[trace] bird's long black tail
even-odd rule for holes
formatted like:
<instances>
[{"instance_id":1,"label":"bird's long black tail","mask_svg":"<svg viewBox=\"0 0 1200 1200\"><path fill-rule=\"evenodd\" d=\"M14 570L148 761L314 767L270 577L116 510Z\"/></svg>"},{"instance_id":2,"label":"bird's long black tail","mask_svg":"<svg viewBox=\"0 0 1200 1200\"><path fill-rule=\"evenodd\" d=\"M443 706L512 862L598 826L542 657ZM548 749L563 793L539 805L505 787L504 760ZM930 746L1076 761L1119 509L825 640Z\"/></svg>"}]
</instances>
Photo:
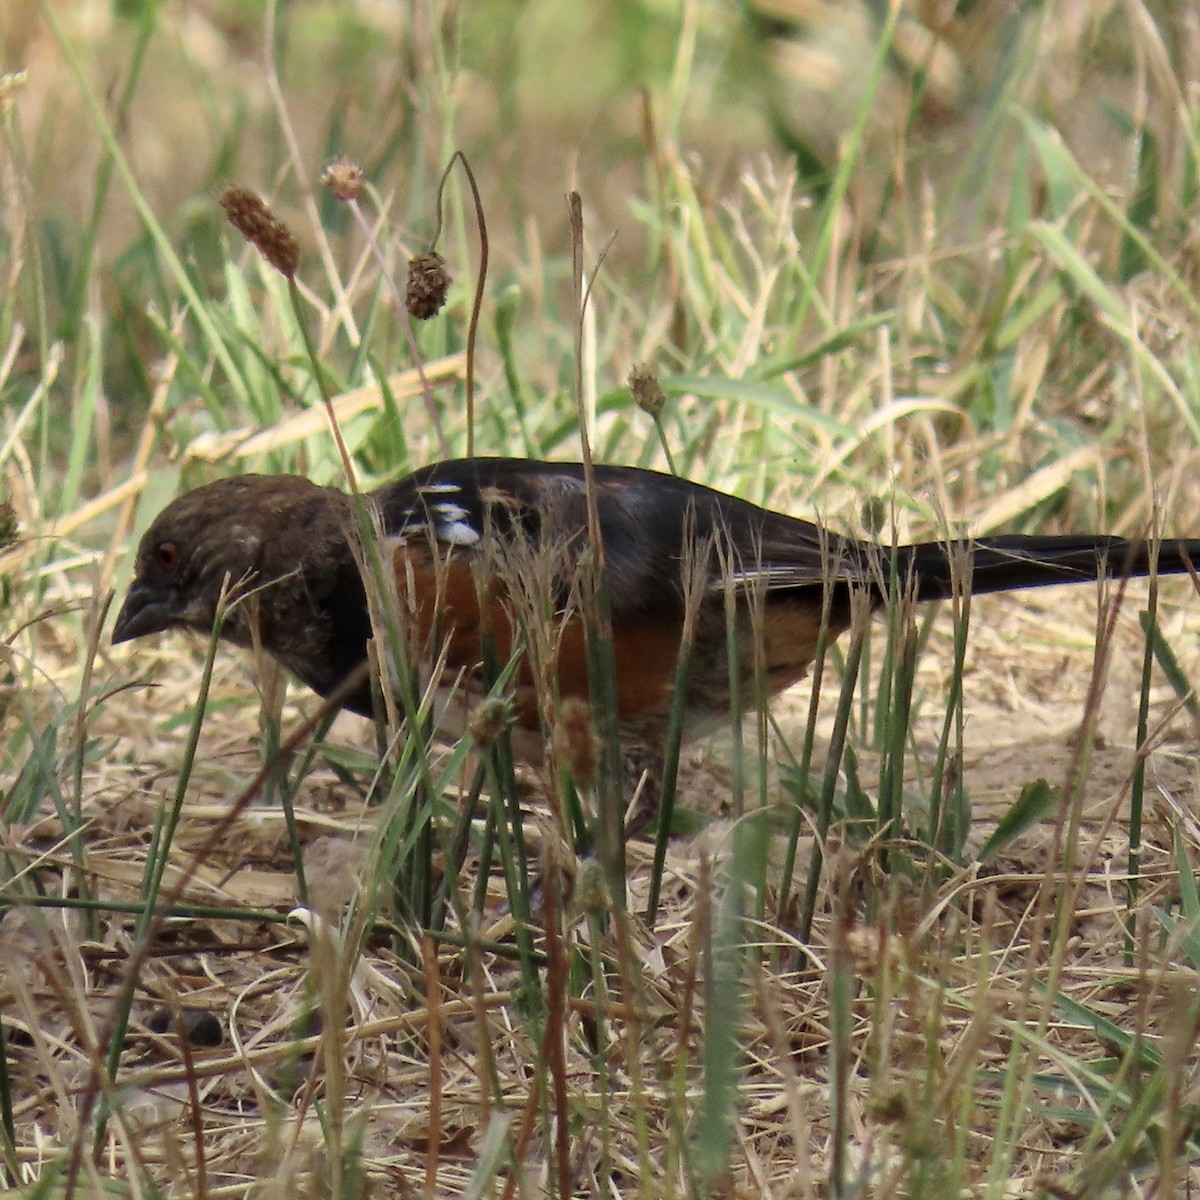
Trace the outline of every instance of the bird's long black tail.
<instances>
[{"instance_id":1,"label":"bird's long black tail","mask_svg":"<svg viewBox=\"0 0 1200 1200\"><path fill-rule=\"evenodd\" d=\"M931 600L950 597L956 588L968 588L974 594L1092 581L1106 577L1116 579L1150 575L1155 551L1158 557L1153 569L1160 575L1187 573L1191 566L1200 572L1200 539L1163 539L1153 548L1150 543L1096 535L1067 535L1059 536L1009 536L987 537L964 543L928 542L899 548L902 580L909 572L915 580L917 600Z\"/></svg>"}]
</instances>

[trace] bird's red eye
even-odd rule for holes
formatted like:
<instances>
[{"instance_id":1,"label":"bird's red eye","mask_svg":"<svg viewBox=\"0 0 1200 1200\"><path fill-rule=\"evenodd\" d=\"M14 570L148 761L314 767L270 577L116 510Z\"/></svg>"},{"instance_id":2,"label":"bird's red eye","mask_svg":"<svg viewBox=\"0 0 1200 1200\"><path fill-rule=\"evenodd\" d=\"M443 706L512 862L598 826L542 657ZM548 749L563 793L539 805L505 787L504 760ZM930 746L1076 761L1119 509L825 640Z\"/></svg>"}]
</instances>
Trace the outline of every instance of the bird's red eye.
<instances>
[{"instance_id":1,"label":"bird's red eye","mask_svg":"<svg viewBox=\"0 0 1200 1200\"><path fill-rule=\"evenodd\" d=\"M179 546L174 541L166 541L159 544L156 548L156 558L159 565L166 570L172 570L178 565L180 558Z\"/></svg>"}]
</instances>

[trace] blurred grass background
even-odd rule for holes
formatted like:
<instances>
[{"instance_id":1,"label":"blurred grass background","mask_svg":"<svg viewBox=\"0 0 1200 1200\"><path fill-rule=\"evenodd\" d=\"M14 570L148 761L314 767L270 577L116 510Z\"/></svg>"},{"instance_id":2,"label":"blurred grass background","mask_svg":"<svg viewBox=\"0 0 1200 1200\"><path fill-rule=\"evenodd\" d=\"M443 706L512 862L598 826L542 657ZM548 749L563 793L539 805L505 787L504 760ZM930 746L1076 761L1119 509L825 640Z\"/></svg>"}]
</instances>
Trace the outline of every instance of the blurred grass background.
<instances>
[{"instance_id":1,"label":"blurred grass background","mask_svg":"<svg viewBox=\"0 0 1200 1200\"><path fill-rule=\"evenodd\" d=\"M321 304L362 254L346 212L315 183L323 164L341 153L363 166L385 206L398 258L430 235L433 183L453 147L467 152L483 187L493 251L484 334L482 438L489 451L571 454L565 190L582 191L594 250L616 235L596 285L588 376L594 403L608 415L607 457L647 462L653 441L619 389L635 362L679 380L669 418L688 465L763 500L782 486L804 505L841 510L838 487L886 491L898 462L918 495L931 485L894 453L897 430L918 443L909 454L950 454L941 520L992 516L985 501L1048 466L1055 476L1004 517L1110 525L1144 521L1145 468L1125 442L1183 427L1194 443L1192 368L1181 327L1190 317L1193 133L1183 105L1195 36L1190 5L1142 8L1138 22L1117 5L911 4L889 21L868 5L622 2L598 8L516 3L473 13L451 6L288 5L267 36L261 5L65 4L56 7L58 35L28 0L15 0L3 13L6 67L27 73L9 88L7 344L17 348L3 381L10 404L36 394L37 478L46 480L75 460L47 515L62 515L121 471L153 400L153 364L176 349L184 367L163 401L158 445L173 458L204 432L277 419L286 405L312 403L298 382L257 378L289 346L257 301L256 265L222 227L213 192L233 180L267 192L306 244L306 275ZM407 361L392 315L361 276L354 282L371 323L367 350L355 324L326 313L323 345L348 388ZM461 208L448 229L457 307L423 337L430 356L459 349L475 257ZM1147 386L1129 339L1147 321L1170 361L1135 422L1118 392ZM364 452L374 473L395 472L401 443L380 429ZM114 172L96 120L108 121L130 173ZM167 328L184 280L195 290L175 334ZM419 428L404 428L404 458L429 455ZM727 411L746 438L714 440ZM1086 446L1107 447L1100 483ZM212 327L194 312L197 298L213 306ZM1152 248L1174 272L1147 271ZM1194 447L1173 445L1176 464Z\"/></svg>"}]
</instances>

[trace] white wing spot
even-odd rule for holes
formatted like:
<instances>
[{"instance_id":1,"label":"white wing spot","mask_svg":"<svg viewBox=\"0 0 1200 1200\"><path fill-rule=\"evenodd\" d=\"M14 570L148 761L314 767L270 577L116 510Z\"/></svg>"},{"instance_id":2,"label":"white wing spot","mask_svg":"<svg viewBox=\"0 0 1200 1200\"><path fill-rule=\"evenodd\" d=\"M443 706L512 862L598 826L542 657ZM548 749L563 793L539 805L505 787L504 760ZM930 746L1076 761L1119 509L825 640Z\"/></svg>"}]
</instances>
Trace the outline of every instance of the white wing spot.
<instances>
[{"instance_id":1,"label":"white wing spot","mask_svg":"<svg viewBox=\"0 0 1200 1200\"><path fill-rule=\"evenodd\" d=\"M458 546L469 546L477 544L481 539L480 533L467 522L460 520L455 520L447 524L438 524L438 535L439 539L451 545Z\"/></svg>"},{"instance_id":2,"label":"white wing spot","mask_svg":"<svg viewBox=\"0 0 1200 1200\"><path fill-rule=\"evenodd\" d=\"M418 490L423 494L451 494L460 492L462 490L460 486L451 482L438 482L424 485Z\"/></svg>"},{"instance_id":3,"label":"white wing spot","mask_svg":"<svg viewBox=\"0 0 1200 1200\"><path fill-rule=\"evenodd\" d=\"M469 515L467 510L457 504L444 502L433 505L433 509L440 521L451 523L460 522Z\"/></svg>"}]
</instances>

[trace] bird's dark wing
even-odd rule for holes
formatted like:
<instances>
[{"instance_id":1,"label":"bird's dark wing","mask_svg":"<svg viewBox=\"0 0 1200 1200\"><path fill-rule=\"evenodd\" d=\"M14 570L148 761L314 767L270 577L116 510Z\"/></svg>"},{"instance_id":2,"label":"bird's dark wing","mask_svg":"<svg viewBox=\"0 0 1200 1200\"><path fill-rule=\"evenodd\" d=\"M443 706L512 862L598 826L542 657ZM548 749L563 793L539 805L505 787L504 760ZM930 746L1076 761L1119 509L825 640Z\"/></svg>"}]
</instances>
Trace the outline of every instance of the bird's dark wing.
<instances>
[{"instance_id":1,"label":"bird's dark wing","mask_svg":"<svg viewBox=\"0 0 1200 1200\"><path fill-rule=\"evenodd\" d=\"M870 568L860 544L828 534L815 524L781 514L677 477L635 468L596 466L597 503L614 616L681 604L684 573L690 553L708 553L709 586L719 589L730 576L739 584L762 580L770 589L810 587L832 579L846 582L867 577ZM479 458L438 463L381 489L375 496L387 534L396 537L429 536L430 530L443 546L474 550L489 536L530 538L536 546L556 545L574 565L587 545L587 501L583 466L500 458Z\"/></svg>"}]
</instances>

